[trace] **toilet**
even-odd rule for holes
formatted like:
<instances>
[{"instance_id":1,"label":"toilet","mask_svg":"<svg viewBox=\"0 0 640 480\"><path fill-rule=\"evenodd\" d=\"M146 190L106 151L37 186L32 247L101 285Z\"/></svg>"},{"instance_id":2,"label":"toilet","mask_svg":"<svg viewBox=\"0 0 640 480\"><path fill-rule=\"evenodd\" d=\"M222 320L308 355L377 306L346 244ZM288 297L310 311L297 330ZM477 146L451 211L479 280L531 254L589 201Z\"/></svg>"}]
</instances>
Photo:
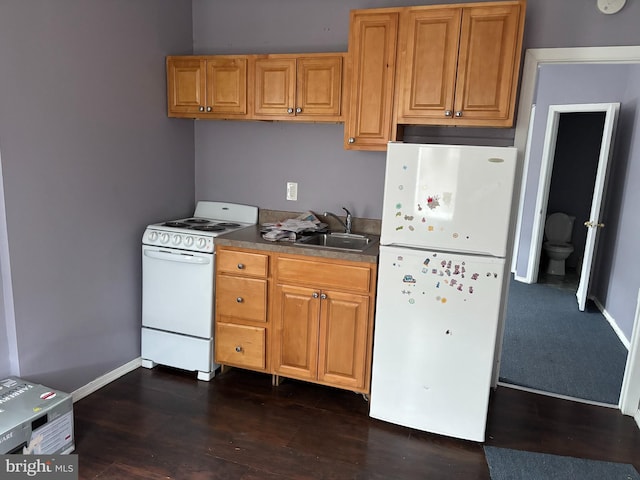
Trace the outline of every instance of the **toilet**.
<instances>
[{"instance_id":1,"label":"toilet","mask_svg":"<svg viewBox=\"0 0 640 480\"><path fill-rule=\"evenodd\" d=\"M543 244L543 248L549 260L546 272L549 274L562 276L565 275L565 261L574 250L574 246L570 243L572 235L573 225L575 217L559 212L551 215L547 218L545 225L545 236L546 240Z\"/></svg>"}]
</instances>

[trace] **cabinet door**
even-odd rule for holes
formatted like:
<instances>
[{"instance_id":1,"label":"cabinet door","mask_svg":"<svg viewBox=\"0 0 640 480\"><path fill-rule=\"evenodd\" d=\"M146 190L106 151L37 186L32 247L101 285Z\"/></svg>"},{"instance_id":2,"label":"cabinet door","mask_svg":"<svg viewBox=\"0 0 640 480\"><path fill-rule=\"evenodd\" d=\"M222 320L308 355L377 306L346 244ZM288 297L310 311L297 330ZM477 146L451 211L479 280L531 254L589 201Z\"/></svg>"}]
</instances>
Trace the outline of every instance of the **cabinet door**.
<instances>
[{"instance_id":1,"label":"cabinet door","mask_svg":"<svg viewBox=\"0 0 640 480\"><path fill-rule=\"evenodd\" d=\"M342 70L343 56L324 56L322 57L301 57L297 59L296 116L301 117L310 116L314 117L323 116L335 117L339 120L342 108Z\"/></svg>"},{"instance_id":2,"label":"cabinet door","mask_svg":"<svg viewBox=\"0 0 640 480\"><path fill-rule=\"evenodd\" d=\"M168 116L181 117L190 117L195 116L204 110L205 104L206 83L205 80L205 61L200 58L186 57L167 57L166 63L167 73Z\"/></svg>"},{"instance_id":3,"label":"cabinet door","mask_svg":"<svg viewBox=\"0 0 640 480\"><path fill-rule=\"evenodd\" d=\"M427 123L422 120L428 118L436 119L434 123L446 123L453 115L456 74L460 28L462 13L461 8L425 9L410 9L403 15L399 52L397 96L398 95L397 113L397 123Z\"/></svg>"},{"instance_id":4,"label":"cabinet door","mask_svg":"<svg viewBox=\"0 0 640 480\"><path fill-rule=\"evenodd\" d=\"M334 291L323 291L321 297L320 335L319 342L318 380L338 386L349 388L364 388L366 371L369 307L369 297Z\"/></svg>"},{"instance_id":5,"label":"cabinet door","mask_svg":"<svg viewBox=\"0 0 640 480\"><path fill-rule=\"evenodd\" d=\"M255 64L254 113L256 117L271 117L276 116L285 117L289 116L293 117L295 110L296 66L296 58L257 58Z\"/></svg>"},{"instance_id":6,"label":"cabinet door","mask_svg":"<svg viewBox=\"0 0 640 480\"><path fill-rule=\"evenodd\" d=\"M470 7L463 10L454 113L457 125L512 126L519 69L524 21L524 4L517 4Z\"/></svg>"},{"instance_id":7,"label":"cabinet door","mask_svg":"<svg viewBox=\"0 0 640 480\"><path fill-rule=\"evenodd\" d=\"M206 60L207 83L206 94L206 112L212 116L243 115L247 114L247 57L213 57Z\"/></svg>"},{"instance_id":8,"label":"cabinet door","mask_svg":"<svg viewBox=\"0 0 640 480\"><path fill-rule=\"evenodd\" d=\"M315 380L317 372L318 342L318 329L320 302L318 291L311 288L277 285L275 289L273 325L275 329L273 341L274 348L273 355L273 362L275 373L305 380Z\"/></svg>"},{"instance_id":9,"label":"cabinet door","mask_svg":"<svg viewBox=\"0 0 640 480\"><path fill-rule=\"evenodd\" d=\"M345 148L350 149L385 150L387 142L392 139L392 122L397 36L399 12L380 12L374 13L365 11L352 11L350 21L349 51L351 66L351 75L347 116L345 123Z\"/></svg>"}]
</instances>

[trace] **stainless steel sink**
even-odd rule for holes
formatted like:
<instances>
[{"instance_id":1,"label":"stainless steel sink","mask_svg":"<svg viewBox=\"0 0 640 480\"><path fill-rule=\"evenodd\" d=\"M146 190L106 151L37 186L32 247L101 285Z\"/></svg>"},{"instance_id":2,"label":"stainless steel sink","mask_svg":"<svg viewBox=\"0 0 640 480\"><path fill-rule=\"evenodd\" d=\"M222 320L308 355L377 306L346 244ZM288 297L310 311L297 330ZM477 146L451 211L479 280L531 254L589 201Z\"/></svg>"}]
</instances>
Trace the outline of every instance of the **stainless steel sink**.
<instances>
[{"instance_id":1,"label":"stainless steel sink","mask_svg":"<svg viewBox=\"0 0 640 480\"><path fill-rule=\"evenodd\" d=\"M331 233L327 234L320 234L312 235L299 239L293 244L300 246L313 247L328 248L353 251L363 251L375 242L369 237L364 235L340 233Z\"/></svg>"}]
</instances>

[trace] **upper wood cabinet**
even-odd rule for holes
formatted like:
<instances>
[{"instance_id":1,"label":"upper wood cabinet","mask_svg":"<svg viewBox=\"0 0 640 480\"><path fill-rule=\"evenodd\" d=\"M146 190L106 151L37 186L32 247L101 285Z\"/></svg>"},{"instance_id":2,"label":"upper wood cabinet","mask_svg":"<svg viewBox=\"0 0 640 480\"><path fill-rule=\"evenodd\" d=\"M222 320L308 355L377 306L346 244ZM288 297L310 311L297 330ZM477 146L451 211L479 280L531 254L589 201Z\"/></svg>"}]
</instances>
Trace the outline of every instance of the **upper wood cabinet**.
<instances>
[{"instance_id":1,"label":"upper wood cabinet","mask_svg":"<svg viewBox=\"0 0 640 480\"><path fill-rule=\"evenodd\" d=\"M271 55L254 57L254 100L253 117L257 119L310 121L315 122L325 121L338 122L343 120L342 96L343 84L343 66L345 54L339 53L328 54L290 55Z\"/></svg>"},{"instance_id":2,"label":"upper wood cabinet","mask_svg":"<svg viewBox=\"0 0 640 480\"><path fill-rule=\"evenodd\" d=\"M349 47L349 76L347 116L345 120L345 149L385 150L387 142L392 139L392 128L396 51L400 9L369 9L351 11L350 18Z\"/></svg>"},{"instance_id":3,"label":"upper wood cabinet","mask_svg":"<svg viewBox=\"0 0 640 480\"><path fill-rule=\"evenodd\" d=\"M166 58L167 72L168 116L173 117L202 118L246 118L248 113L247 102L248 56L222 56L171 56Z\"/></svg>"},{"instance_id":4,"label":"upper wood cabinet","mask_svg":"<svg viewBox=\"0 0 640 480\"><path fill-rule=\"evenodd\" d=\"M507 127L513 124L520 64L526 4L524 0L432 7L411 7L402 11L400 27L396 98L396 124L416 124Z\"/></svg>"}]
</instances>

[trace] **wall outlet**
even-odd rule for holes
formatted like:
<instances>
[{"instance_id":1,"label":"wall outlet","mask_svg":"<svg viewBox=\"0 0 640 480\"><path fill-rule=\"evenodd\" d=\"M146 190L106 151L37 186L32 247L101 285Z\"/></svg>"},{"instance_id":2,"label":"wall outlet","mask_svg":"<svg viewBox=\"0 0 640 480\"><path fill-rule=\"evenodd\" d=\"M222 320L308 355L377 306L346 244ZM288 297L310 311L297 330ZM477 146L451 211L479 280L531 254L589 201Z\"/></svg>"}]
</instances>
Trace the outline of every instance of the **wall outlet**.
<instances>
[{"instance_id":1,"label":"wall outlet","mask_svg":"<svg viewBox=\"0 0 640 480\"><path fill-rule=\"evenodd\" d=\"M298 186L297 182L287 182L286 199L289 200L293 201L297 201L298 191Z\"/></svg>"}]
</instances>

